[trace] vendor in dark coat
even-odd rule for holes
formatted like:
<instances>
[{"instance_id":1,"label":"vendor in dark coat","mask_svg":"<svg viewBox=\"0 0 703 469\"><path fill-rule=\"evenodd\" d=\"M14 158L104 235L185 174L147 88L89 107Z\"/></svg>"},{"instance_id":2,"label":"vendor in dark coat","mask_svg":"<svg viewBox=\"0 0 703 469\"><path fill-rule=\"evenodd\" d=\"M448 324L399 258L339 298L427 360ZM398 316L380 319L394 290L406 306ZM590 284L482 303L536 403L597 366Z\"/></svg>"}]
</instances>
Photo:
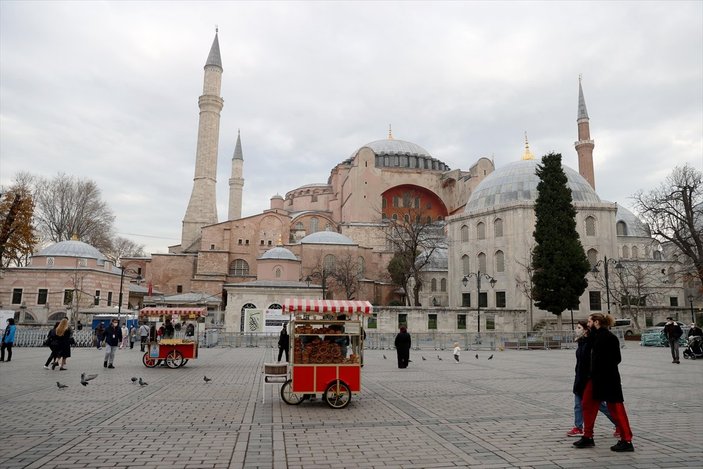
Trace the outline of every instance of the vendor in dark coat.
<instances>
[{"instance_id":1,"label":"vendor in dark coat","mask_svg":"<svg viewBox=\"0 0 703 469\"><path fill-rule=\"evenodd\" d=\"M397 335L395 339L395 346L397 353L398 368L407 368L409 361L409 353L411 346L411 337L407 330L406 326L401 326L400 331Z\"/></svg>"},{"instance_id":2,"label":"vendor in dark coat","mask_svg":"<svg viewBox=\"0 0 703 469\"><path fill-rule=\"evenodd\" d=\"M283 355L285 352L286 362L289 362L289 353L290 337L287 331L287 326L288 325L284 324L280 333L278 344L279 351L278 356L278 362L280 362Z\"/></svg>"}]
</instances>

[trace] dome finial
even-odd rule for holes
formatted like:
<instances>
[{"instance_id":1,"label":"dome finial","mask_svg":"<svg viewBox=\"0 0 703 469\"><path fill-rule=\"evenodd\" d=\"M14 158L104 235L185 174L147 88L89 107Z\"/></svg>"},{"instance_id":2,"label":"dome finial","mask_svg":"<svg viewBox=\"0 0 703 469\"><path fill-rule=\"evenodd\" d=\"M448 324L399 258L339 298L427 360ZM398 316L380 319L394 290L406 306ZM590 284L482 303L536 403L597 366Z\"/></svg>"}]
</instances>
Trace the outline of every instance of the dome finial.
<instances>
[{"instance_id":1,"label":"dome finial","mask_svg":"<svg viewBox=\"0 0 703 469\"><path fill-rule=\"evenodd\" d=\"M391 123L390 125L389 123L388 140L393 140L392 129Z\"/></svg>"},{"instance_id":2,"label":"dome finial","mask_svg":"<svg viewBox=\"0 0 703 469\"><path fill-rule=\"evenodd\" d=\"M522 160L533 160L534 156L532 152L530 151L529 147L528 136L527 138L527 134L526 130L524 134L525 136L525 150L522 156Z\"/></svg>"}]
</instances>

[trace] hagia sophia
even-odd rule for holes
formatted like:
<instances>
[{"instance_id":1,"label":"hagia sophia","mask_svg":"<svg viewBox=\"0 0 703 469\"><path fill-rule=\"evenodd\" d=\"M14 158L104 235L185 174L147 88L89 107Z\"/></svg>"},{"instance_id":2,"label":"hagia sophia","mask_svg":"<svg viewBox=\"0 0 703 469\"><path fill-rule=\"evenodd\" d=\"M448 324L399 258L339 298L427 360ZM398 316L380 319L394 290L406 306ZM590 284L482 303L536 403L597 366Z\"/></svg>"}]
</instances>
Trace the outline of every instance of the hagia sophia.
<instances>
[{"instance_id":1,"label":"hagia sophia","mask_svg":"<svg viewBox=\"0 0 703 469\"><path fill-rule=\"evenodd\" d=\"M525 135L524 152L511 163L497 168L491 158L479 157L467 170L453 169L418 144L394 138L391 128L385 138L361 145L348 156L341 155L325 183L310 183L271 197L269 208L255 215L241 217L242 199L245 190L246 156L239 133L231 160L228 220L217 220L216 188L220 115L225 105L220 93L223 70L217 32L205 63L192 191L182 223L181 244L170 246L168 253L120 260L123 268L140 274L141 284L130 283L129 307L168 303L194 295L216 312L212 319L230 332L244 331L246 309L278 309L286 298L365 299L378 306L409 305L417 329L427 329L426 313L440 314L439 322L445 330L476 330L478 317L470 313L479 306L484 309L483 328L488 320L495 329L520 330L551 315L532 306L529 294L529 268L538 178L534 172L540 161L532 153ZM595 266L615 259L657 276L657 284L650 287L647 307L675 308L686 305L684 284L671 276L676 258L657 242L636 216L615 202L602 200L597 193L593 159L594 144L582 85L579 79L576 113L578 171L563 165L577 213L577 229L589 261ZM388 221L419 221L435 225L441 241L423 269L419 306L389 279L388 264L395 254L388 240ZM31 269L50 270L59 257L89 258L88 263L108 276L89 290L110 291L113 299L121 271L78 241L65 241L33 256ZM28 275L8 269L4 278L13 282L9 289L3 288L1 305L15 307L12 289L26 288L27 310L37 322L49 321L63 305L56 301L54 311L33 302L37 286L27 284ZM593 311L615 310L616 298L609 298L601 277L589 274L589 285L573 315L583 318ZM355 271L357 283L351 294L325 273L342 267ZM378 312L378 323L390 332L397 328L396 312ZM69 289L68 279L50 288ZM477 279L486 274L481 289Z\"/></svg>"}]
</instances>

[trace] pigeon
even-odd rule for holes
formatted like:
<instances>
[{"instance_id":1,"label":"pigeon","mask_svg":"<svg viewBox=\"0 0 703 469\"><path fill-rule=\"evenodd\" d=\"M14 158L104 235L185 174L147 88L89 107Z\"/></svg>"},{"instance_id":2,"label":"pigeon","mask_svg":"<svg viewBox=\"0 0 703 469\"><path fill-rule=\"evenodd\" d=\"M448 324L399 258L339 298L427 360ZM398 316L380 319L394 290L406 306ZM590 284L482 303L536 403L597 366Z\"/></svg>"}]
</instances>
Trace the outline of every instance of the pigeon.
<instances>
[{"instance_id":1,"label":"pigeon","mask_svg":"<svg viewBox=\"0 0 703 469\"><path fill-rule=\"evenodd\" d=\"M489 360L493 359L493 354L492 354L488 357L488 361Z\"/></svg>"},{"instance_id":2,"label":"pigeon","mask_svg":"<svg viewBox=\"0 0 703 469\"><path fill-rule=\"evenodd\" d=\"M81 376L81 381L90 381L96 378L97 378L98 374L93 374L87 375L84 373L82 373Z\"/></svg>"},{"instance_id":3,"label":"pigeon","mask_svg":"<svg viewBox=\"0 0 703 469\"><path fill-rule=\"evenodd\" d=\"M479 355L477 353L475 356L476 359L479 359Z\"/></svg>"},{"instance_id":4,"label":"pigeon","mask_svg":"<svg viewBox=\"0 0 703 469\"><path fill-rule=\"evenodd\" d=\"M208 382L212 381L212 379L207 377L208 376L204 376L203 378L205 382L206 383L210 383Z\"/></svg>"},{"instance_id":5,"label":"pigeon","mask_svg":"<svg viewBox=\"0 0 703 469\"><path fill-rule=\"evenodd\" d=\"M438 354L437 356L438 360L441 361L442 361L442 359Z\"/></svg>"},{"instance_id":6,"label":"pigeon","mask_svg":"<svg viewBox=\"0 0 703 469\"><path fill-rule=\"evenodd\" d=\"M140 386L144 386L148 385L148 383L142 380L141 376L138 380Z\"/></svg>"},{"instance_id":7,"label":"pigeon","mask_svg":"<svg viewBox=\"0 0 703 469\"><path fill-rule=\"evenodd\" d=\"M61 389L66 388L69 386L67 385L61 384L61 383L57 381L56 383L58 388Z\"/></svg>"},{"instance_id":8,"label":"pigeon","mask_svg":"<svg viewBox=\"0 0 703 469\"><path fill-rule=\"evenodd\" d=\"M383 353L383 358L386 359L387 359L386 355L384 354Z\"/></svg>"},{"instance_id":9,"label":"pigeon","mask_svg":"<svg viewBox=\"0 0 703 469\"><path fill-rule=\"evenodd\" d=\"M423 356L421 356L422 360L425 361L426 361L426 358Z\"/></svg>"},{"instance_id":10,"label":"pigeon","mask_svg":"<svg viewBox=\"0 0 703 469\"><path fill-rule=\"evenodd\" d=\"M137 384L135 383L139 380L138 379L137 377L132 377L131 380L133 384Z\"/></svg>"},{"instance_id":11,"label":"pigeon","mask_svg":"<svg viewBox=\"0 0 703 469\"><path fill-rule=\"evenodd\" d=\"M84 380L85 379L81 379L80 384L82 384L84 387L88 385L88 381Z\"/></svg>"}]
</instances>

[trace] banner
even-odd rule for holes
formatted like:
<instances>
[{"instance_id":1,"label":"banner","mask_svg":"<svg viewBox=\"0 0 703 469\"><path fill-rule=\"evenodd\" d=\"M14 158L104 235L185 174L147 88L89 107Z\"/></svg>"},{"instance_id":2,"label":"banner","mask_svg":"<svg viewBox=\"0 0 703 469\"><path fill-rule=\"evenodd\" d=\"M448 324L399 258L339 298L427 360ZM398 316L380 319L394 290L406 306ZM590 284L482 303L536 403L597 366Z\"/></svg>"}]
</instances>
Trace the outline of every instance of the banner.
<instances>
[{"instance_id":1,"label":"banner","mask_svg":"<svg viewBox=\"0 0 703 469\"><path fill-rule=\"evenodd\" d=\"M245 309L244 332L264 332L264 314L263 310L259 309Z\"/></svg>"}]
</instances>

